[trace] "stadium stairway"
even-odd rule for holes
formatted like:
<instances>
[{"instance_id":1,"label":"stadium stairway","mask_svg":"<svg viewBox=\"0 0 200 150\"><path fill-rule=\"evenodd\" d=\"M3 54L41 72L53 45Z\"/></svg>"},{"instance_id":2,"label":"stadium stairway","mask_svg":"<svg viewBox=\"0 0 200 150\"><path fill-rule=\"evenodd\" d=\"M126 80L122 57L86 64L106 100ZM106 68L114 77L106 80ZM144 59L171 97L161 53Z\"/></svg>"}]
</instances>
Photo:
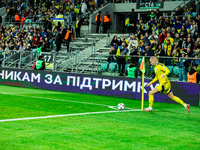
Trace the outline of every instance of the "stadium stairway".
<instances>
[{"instance_id":1,"label":"stadium stairway","mask_svg":"<svg viewBox=\"0 0 200 150\"><path fill-rule=\"evenodd\" d=\"M116 35L120 38L121 34L111 34L109 39L106 34L102 34L100 38L99 39L99 34L87 34L87 41L84 41L85 38L74 39L74 40L70 45L71 54L67 54L67 55L71 55L71 57L63 61L61 60L67 56L63 55L62 52L66 52L66 48L65 44L63 44L59 53L56 59L58 63L60 61L62 61L63 62L58 65L57 66L57 71L74 72L81 73L92 74L103 73L107 75L113 75L110 73L114 73L112 71L108 72L104 72L101 68L101 64L106 63L107 63L108 56L110 47L110 42L114 35Z\"/></svg>"}]
</instances>

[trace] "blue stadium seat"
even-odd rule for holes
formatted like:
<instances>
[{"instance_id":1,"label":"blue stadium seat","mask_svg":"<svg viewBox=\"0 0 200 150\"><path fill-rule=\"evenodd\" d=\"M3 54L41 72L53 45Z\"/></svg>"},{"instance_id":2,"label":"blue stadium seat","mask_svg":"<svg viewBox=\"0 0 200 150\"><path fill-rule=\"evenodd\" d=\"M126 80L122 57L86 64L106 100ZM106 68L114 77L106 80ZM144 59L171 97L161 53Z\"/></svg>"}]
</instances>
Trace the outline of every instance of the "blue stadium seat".
<instances>
[{"instance_id":1,"label":"blue stadium seat","mask_svg":"<svg viewBox=\"0 0 200 150\"><path fill-rule=\"evenodd\" d=\"M115 71L116 67L117 67L117 63L112 62L112 63L109 64L109 70L111 71Z\"/></svg>"},{"instance_id":2,"label":"blue stadium seat","mask_svg":"<svg viewBox=\"0 0 200 150\"><path fill-rule=\"evenodd\" d=\"M173 74L177 76L179 75L179 67L178 66L174 66L173 70Z\"/></svg>"},{"instance_id":3,"label":"blue stadium seat","mask_svg":"<svg viewBox=\"0 0 200 150\"><path fill-rule=\"evenodd\" d=\"M127 68L128 68L130 64L128 62L125 66L125 70L127 70Z\"/></svg>"},{"instance_id":4,"label":"blue stadium seat","mask_svg":"<svg viewBox=\"0 0 200 150\"><path fill-rule=\"evenodd\" d=\"M151 66L151 74L153 74L154 70L154 66Z\"/></svg>"},{"instance_id":5,"label":"blue stadium seat","mask_svg":"<svg viewBox=\"0 0 200 150\"><path fill-rule=\"evenodd\" d=\"M166 66L170 71L170 75L173 71L173 66Z\"/></svg>"},{"instance_id":6,"label":"blue stadium seat","mask_svg":"<svg viewBox=\"0 0 200 150\"><path fill-rule=\"evenodd\" d=\"M105 62L107 63L103 63L101 64L101 68L104 72L105 71L108 69L109 62Z\"/></svg>"}]
</instances>

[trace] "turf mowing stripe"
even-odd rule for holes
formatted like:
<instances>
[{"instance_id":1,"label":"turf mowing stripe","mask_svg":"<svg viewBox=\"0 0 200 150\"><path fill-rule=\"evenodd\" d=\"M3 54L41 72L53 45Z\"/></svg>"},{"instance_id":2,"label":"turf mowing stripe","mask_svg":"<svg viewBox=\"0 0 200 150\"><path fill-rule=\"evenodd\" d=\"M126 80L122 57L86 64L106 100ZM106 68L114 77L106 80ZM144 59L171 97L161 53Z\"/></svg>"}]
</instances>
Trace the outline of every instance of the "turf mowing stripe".
<instances>
[{"instance_id":1,"label":"turf mowing stripe","mask_svg":"<svg viewBox=\"0 0 200 150\"><path fill-rule=\"evenodd\" d=\"M118 109L114 106L107 105L103 104L91 103L86 102L74 101L70 100L56 99L51 98L39 97L33 96L21 95L6 93L0 93L1 94L7 95L20 96L32 98L34 98L39 99L37 98L42 99L46 99L54 101L62 101L75 103L79 103L93 105L103 106L108 107L112 109ZM130 110L133 108L127 108L126 106L126 109L130 109Z\"/></svg>"},{"instance_id":2,"label":"turf mowing stripe","mask_svg":"<svg viewBox=\"0 0 200 150\"><path fill-rule=\"evenodd\" d=\"M92 103L85 102L75 101L70 100L56 99L51 98L39 97L33 96L21 95L6 93L0 93L1 94L7 95L20 96L32 98L46 99L56 101L63 101L75 103L80 103L85 104L96 105L109 107L109 105L100 104Z\"/></svg>"},{"instance_id":3,"label":"turf mowing stripe","mask_svg":"<svg viewBox=\"0 0 200 150\"><path fill-rule=\"evenodd\" d=\"M121 112L125 112L138 111L142 111L139 109L131 109L133 110L129 110L119 111L120 110L116 111L108 111L96 112L92 112L80 113L70 114L58 115L48 116L34 117L22 118L8 119L0 120L0 122L6 122L15 121L30 120L39 119L54 118L62 117L73 116L80 116L84 115L97 114L113 113Z\"/></svg>"}]
</instances>

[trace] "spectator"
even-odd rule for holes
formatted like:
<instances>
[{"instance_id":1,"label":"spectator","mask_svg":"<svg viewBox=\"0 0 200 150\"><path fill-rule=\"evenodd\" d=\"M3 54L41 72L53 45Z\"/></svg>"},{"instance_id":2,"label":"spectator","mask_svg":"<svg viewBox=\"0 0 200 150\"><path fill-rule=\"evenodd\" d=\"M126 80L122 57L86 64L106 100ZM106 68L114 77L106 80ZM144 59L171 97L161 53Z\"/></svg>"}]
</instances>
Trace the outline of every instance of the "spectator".
<instances>
[{"instance_id":1,"label":"spectator","mask_svg":"<svg viewBox=\"0 0 200 150\"><path fill-rule=\"evenodd\" d=\"M134 45L136 52L138 48L138 41L134 34L133 34L129 42L128 49L130 50Z\"/></svg>"},{"instance_id":2,"label":"spectator","mask_svg":"<svg viewBox=\"0 0 200 150\"><path fill-rule=\"evenodd\" d=\"M183 12L183 9L179 6L175 12L174 15L175 15L179 16L183 14L184 10Z\"/></svg>"},{"instance_id":3,"label":"spectator","mask_svg":"<svg viewBox=\"0 0 200 150\"><path fill-rule=\"evenodd\" d=\"M73 35L69 28L68 27L67 32L64 38L66 41L67 48L67 52L69 52L69 45L70 43L73 39Z\"/></svg>"},{"instance_id":4,"label":"spectator","mask_svg":"<svg viewBox=\"0 0 200 150\"><path fill-rule=\"evenodd\" d=\"M137 78L138 75L136 66L134 62L131 62L127 69L126 73L127 77L132 78Z\"/></svg>"},{"instance_id":5,"label":"spectator","mask_svg":"<svg viewBox=\"0 0 200 150\"><path fill-rule=\"evenodd\" d=\"M196 10L198 16L200 13L200 0L198 0L197 4L196 5Z\"/></svg>"},{"instance_id":6,"label":"spectator","mask_svg":"<svg viewBox=\"0 0 200 150\"><path fill-rule=\"evenodd\" d=\"M164 28L158 38L159 40L159 44L162 44L167 36L166 30Z\"/></svg>"},{"instance_id":7,"label":"spectator","mask_svg":"<svg viewBox=\"0 0 200 150\"><path fill-rule=\"evenodd\" d=\"M160 9L157 9L155 14L156 16L156 20L160 18L162 15L160 11L158 10Z\"/></svg>"},{"instance_id":8,"label":"spectator","mask_svg":"<svg viewBox=\"0 0 200 150\"><path fill-rule=\"evenodd\" d=\"M128 48L127 50L126 45L124 41L122 44L118 49L116 54L117 56L118 67L118 71L120 76L123 76L123 74L125 70L125 60L126 56L125 56L128 52Z\"/></svg>"},{"instance_id":9,"label":"spectator","mask_svg":"<svg viewBox=\"0 0 200 150\"><path fill-rule=\"evenodd\" d=\"M111 23L111 17L109 13L107 11L104 17L104 33L107 33L107 30L109 30Z\"/></svg>"},{"instance_id":10,"label":"spectator","mask_svg":"<svg viewBox=\"0 0 200 150\"><path fill-rule=\"evenodd\" d=\"M110 45L113 46L114 45L118 46L119 44L119 42L116 35L115 35L112 40Z\"/></svg>"},{"instance_id":11,"label":"spectator","mask_svg":"<svg viewBox=\"0 0 200 150\"><path fill-rule=\"evenodd\" d=\"M76 37L79 38L80 36L80 31L82 22L79 17L77 17L76 26Z\"/></svg>"},{"instance_id":12,"label":"spectator","mask_svg":"<svg viewBox=\"0 0 200 150\"><path fill-rule=\"evenodd\" d=\"M134 57L137 56L138 56L138 54L135 46L132 46L131 50L130 48L130 53L129 54L131 57L131 62L134 62L137 67L138 65L138 57Z\"/></svg>"},{"instance_id":13,"label":"spectator","mask_svg":"<svg viewBox=\"0 0 200 150\"><path fill-rule=\"evenodd\" d=\"M129 20L130 25L130 29L131 31L130 32L134 34L135 34L137 29L136 25L137 21L137 12L136 14L133 8L132 11L130 14L130 22Z\"/></svg>"},{"instance_id":14,"label":"spectator","mask_svg":"<svg viewBox=\"0 0 200 150\"><path fill-rule=\"evenodd\" d=\"M149 43L148 45L145 46L145 56L154 56L154 52L151 47ZM148 76L150 76L150 72L151 74L150 69L150 64L149 57L146 61L146 65L147 69L146 74Z\"/></svg>"},{"instance_id":15,"label":"spectator","mask_svg":"<svg viewBox=\"0 0 200 150\"><path fill-rule=\"evenodd\" d=\"M197 65L193 65L195 66L192 66L190 70L187 74L187 82L192 83L199 83L200 77L200 76L197 72L196 69L197 69Z\"/></svg>"},{"instance_id":16,"label":"spectator","mask_svg":"<svg viewBox=\"0 0 200 150\"><path fill-rule=\"evenodd\" d=\"M36 62L34 70L46 70L45 63L42 55L40 56L39 56L38 60Z\"/></svg>"},{"instance_id":17,"label":"spectator","mask_svg":"<svg viewBox=\"0 0 200 150\"><path fill-rule=\"evenodd\" d=\"M95 22L97 23L96 33L99 33L99 27L102 21L101 15L101 11L99 11L99 12L96 16Z\"/></svg>"},{"instance_id":18,"label":"spectator","mask_svg":"<svg viewBox=\"0 0 200 150\"><path fill-rule=\"evenodd\" d=\"M33 39L32 45L35 49L36 48L39 46L39 42L37 37L34 41Z\"/></svg>"},{"instance_id":19,"label":"spectator","mask_svg":"<svg viewBox=\"0 0 200 150\"><path fill-rule=\"evenodd\" d=\"M56 48L56 52L59 52L61 48L62 40L63 39L62 36L62 30L60 30L58 34L56 36L55 40Z\"/></svg>"}]
</instances>

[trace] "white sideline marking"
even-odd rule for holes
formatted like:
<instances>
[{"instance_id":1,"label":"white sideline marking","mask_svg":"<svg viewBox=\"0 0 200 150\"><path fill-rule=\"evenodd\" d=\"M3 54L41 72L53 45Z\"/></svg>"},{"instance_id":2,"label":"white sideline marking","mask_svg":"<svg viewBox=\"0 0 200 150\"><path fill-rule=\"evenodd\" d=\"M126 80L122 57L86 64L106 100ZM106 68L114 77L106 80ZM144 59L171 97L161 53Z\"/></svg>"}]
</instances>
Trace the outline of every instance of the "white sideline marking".
<instances>
[{"instance_id":1,"label":"white sideline marking","mask_svg":"<svg viewBox=\"0 0 200 150\"><path fill-rule=\"evenodd\" d=\"M73 116L80 116L84 115L97 114L113 113L120 112L125 112L138 111L142 111L139 109L131 109L133 110L129 110L119 111L120 110L116 111L110 111L94 112L78 113L72 114L68 114L58 115L48 116L34 117L22 118L8 119L0 120L0 122L6 122L15 121L30 120L39 119L54 118L62 117Z\"/></svg>"},{"instance_id":2,"label":"white sideline marking","mask_svg":"<svg viewBox=\"0 0 200 150\"><path fill-rule=\"evenodd\" d=\"M105 106L109 107L109 105L102 104L90 103L86 102L74 101L70 100L56 99L51 98L39 97L33 96L21 95L6 93L0 93L1 94L8 95L12 95L22 97L20 96L25 97L35 98L38 99L36 98L42 99L46 99L56 101L64 101L68 102L77 103L87 104L94 105Z\"/></svg>"},{"instance_id":3,"label":"white sideline marking","mask_svg":"<svg viewBox=\"0 0 200 150\"><path fill-rule=\"evenodd\" d=\"M38 98L41 99L46 99L54 101L62 101L75 103L79 103L92 105L103 106L108 107L112 109L117 109L117 106L111 106L103 104L91 103L86 102L74 101L70 100L56 99L51 98L39 97L33 96L21 95L6 93L0 93L0 94L9 95L19 96L20 98L20 96L25 97L35 98L38 99ZM127 108L126 106L126 109L132 110L132 108Z\"/></svg>"}]
</instances>

